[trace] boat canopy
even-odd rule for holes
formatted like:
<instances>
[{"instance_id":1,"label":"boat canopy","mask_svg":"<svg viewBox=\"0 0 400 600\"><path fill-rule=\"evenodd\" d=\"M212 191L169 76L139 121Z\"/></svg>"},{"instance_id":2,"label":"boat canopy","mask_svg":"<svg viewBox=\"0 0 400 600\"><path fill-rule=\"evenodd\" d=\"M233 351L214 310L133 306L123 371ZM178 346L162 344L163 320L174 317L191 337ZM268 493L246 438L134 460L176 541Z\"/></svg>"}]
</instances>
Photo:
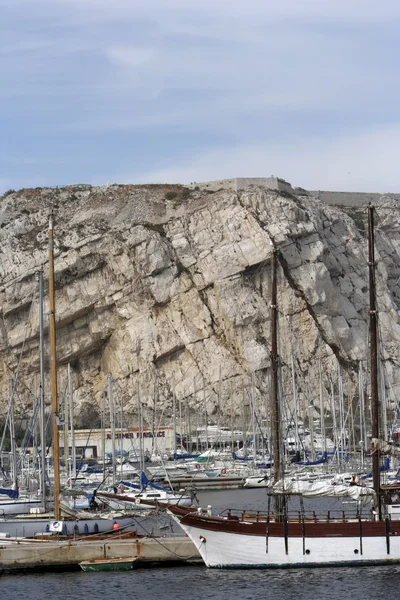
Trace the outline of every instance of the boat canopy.
<instances>
[{"instance_id":1,"label":"boat canopy","mask_svg":"<svg viewBox=\"0 0 400 600\"><path fill-rule=\"evenodd\" d=\"M173 460L196 459L201 455L199 454L183 454L175 453L173 456Z\"/></svg>"},{"instance_id":2,"label":"boat canopy","mask_svg":"<svg viewBox=\"0 0 400 600\"><path fill-rule=\"evenodd\" d=\"M273 492L277 494L300 495L307 498L326 497L350 497L364 505L375 504L375 493L373 489L369 487L357 485L348 485L336 484L328 482L288 481L280 480L273 486Z\"/></svg>"},{"instance_id":3,"label":"boat canopy","mask_svg":"<svg viewBox=\"0 0 400 600\"><path fill-rule=\"evenodd\" d=\"M328 461L328 457L327 452L324 452L320 458L314 461L296 461L295 464L305 466L312 466L326 463Z\"/></svg>"},{"instance_id":4,"label":"boat canopy","mask_svg":"<svg viewBox=\"0 0 400 600\"><path fill-rule=\"evenodd\" d=\"M16 499L19 497L19 493L18 489L12 489L0 488L0 495L6 495L10 498L12 499Z\"/></svg>"},{"instance_id":5,"label":"boat canopy","mask_svg":"<svg viewBox=\"0 0 400 600\"><path fill-rule=\"evenodd\" d=\"M138 490L142 490L147 487L158 490L167 492L171 492L171 490L167 488L158 485L154 483L149 480L144 472L141 473L141 485L126 481L123 480L119 483L126 487Z\"/></svg>"}]
</instances>

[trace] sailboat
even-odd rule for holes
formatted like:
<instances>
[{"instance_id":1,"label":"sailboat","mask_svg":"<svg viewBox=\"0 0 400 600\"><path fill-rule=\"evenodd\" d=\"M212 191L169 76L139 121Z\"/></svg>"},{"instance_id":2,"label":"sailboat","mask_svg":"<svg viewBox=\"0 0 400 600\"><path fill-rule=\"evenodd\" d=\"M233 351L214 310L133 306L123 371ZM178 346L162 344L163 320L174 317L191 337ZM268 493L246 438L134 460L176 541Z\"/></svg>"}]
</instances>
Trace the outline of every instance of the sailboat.
<instances>
[{"instance_id":1,"label":"sailboat","mask_svg":"<svg viewBox=\"0 0 400 600\"><path fill-rule=\"evenodd\" d=\"M54 269L53 232L53 218L51 214L49 222L49 296L50 318L50 348L51 362L53 444L53 457L54 479L53 487L54 499L54 514L43 514L38 508L34 508L30 515L23 515L7 519L7 515L0 516L0 533L8 534L12 537L32 537L36 535L51 532L69 535L109 532L115 527L124 528L134 528L136 524L136 516L133 512L129 514L92 512L82 513L75 516L72 510L69 517L61 518L60 491L59 427L61 423L58 411L57 388L56 333L55 306ZM45 494L44 475L44 467L42 467L42 493ZM42 460L44 461L44 453L42 445ZM42 443L45 437L42 433ZM42 500L45 502L45 495ZM43 394L43 385L41 393Z\"/></svg>"},{"instance_id":2,"label":"sailboat","mask_svg":"<svg viewBox=\"0 0 400 600\"><path fill-rule=\"evenodd\" d=\"M104 500L110 507L116 510L122 510L129 509L134 504L138 510L146 510L154 508L154 502L166 503L183 506L192 506L193 498L182 491L176 493L172 490L158 485L148 480L146 475L142 470L141 475L140 484L133 483L128 481L121 481L115 493L108 492L101 489L97 491L96 495L100 500ZM150 504L146 504L146 500L150 500Z\"/></svg>"},{"instance_id":3,"label":"sailboat","mask_svg":"<svg viewBox=\"0 0 400 600\"><path fill-rule=\"evenodd\" d=\"M268 510L264 513L247 510L239 511L228 509L216 517L210 509L187 509L177 506L167 507L170 513L191 539L208 567L254 568L349 565L373 565L400 562L400 486L380 486L380 447L375 447L372 454L373 489L375 502L373 510L363 514L360 505L353 515L342 513L336 517L331 513L324 517L306 514L300 499L301 510L294 516L288 513L287 492L283 484L283 493L268 497ZM370 307L369 327L370 332L372 440L379 439L377 348L377 315L375 293L374 220L374 210L371 204L368 208ZM272 271L273 275L271 307L272 353L272 403L274 438L274 479L276 483L284 481L280 457L281 446L277 386L278 363L276 325L277 296L276 291L276 250L272 256ZM275 500L275 507L271 509L271 500Z\"/></svg>"}]
</instances>

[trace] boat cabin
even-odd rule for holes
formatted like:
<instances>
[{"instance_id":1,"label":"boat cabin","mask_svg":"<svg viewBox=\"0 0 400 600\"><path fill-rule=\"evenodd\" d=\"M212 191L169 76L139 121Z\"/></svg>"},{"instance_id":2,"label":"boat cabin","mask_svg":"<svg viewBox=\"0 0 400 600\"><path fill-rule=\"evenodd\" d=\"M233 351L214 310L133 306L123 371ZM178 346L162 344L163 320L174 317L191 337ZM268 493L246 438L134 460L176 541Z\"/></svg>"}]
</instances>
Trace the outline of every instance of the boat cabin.
<instances>
[{"instance_id":1,"label":"boat cabin","mask_svg":"<svg viewBox=\"0 0 400 600\"><path fill-rule=\"evenodd\" d=\"M381 487L383 502L386 507L388 516L392 520L400 520L400 484L398 483L392 485L382 485Z\"/></svg>"}]
</instances>

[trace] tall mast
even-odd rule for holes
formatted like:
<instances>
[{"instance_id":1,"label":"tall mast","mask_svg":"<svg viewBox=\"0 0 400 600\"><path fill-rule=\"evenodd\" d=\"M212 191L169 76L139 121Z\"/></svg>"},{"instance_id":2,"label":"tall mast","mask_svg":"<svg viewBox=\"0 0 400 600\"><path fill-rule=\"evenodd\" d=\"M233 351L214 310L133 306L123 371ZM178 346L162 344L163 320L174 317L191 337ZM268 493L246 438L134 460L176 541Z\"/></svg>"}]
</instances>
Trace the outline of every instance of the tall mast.
<instances>
[{"instance_id":1,"label":"tall mast","mask_svg":"<svg viewBox=\"0 0 400 600\"><path fill-rule=\"evenodd\" d=\"M111 433L112 455L112 483L114 487L116 480L116 460L115 451L116 453L115 444L115 420L113 398L113 380L112 375L113 374L109 373L108 378L108 396L109 400L110 422Z\"/></svg>"},{"instance_id":2,"label":"tall mast","mask_svg":"<svg viewBox=\"0 0 400 600\"><path fill-rule=\"evenodd\" d=\"M73 407L73 397L71 375L71 366L68 362L68 394L69 416L70 425L71 445L71 473L70 477L71 481L71 485L76 479L76 458L75 439L74 430Z\"/></svg>"},{"instance_id":3,"label":"tall mast","mask_svg":"<svg viewBox=\"0 0 400 600\"><path fill-rule=\"evenodd\" d=\"M16 490L18 489L17 459L16 442L15 419L15 406L14 399L15 389L16 383L14 379L10 379L9 383L10 397L10 417L9 421L10 439L11 447L12 469L13 488Z\"/></svg>"},{"instance_id":4,"label":"tall mast","mask_svg":"<svg viewBox=\"0 0 400 600\"><path fill-rule=\"evenodd\" d=\"M378 385L378 363L377 340L377 318L376 299L375 262L374 233L374 207L370 204L368 207L368 238L369 260L369 292L370 298L369 321L370 345L370 366L371 388L371 431L373 439L379 439L379 408ZM372 454L372 464L373 486L378 502L379 519L381 520L382 516L380 494L380 453L377 447Z\"/></svg>"},{"instance_id":5,"label":"tall mast","mask_svg":"<svg viewBox=\"0 0 400 600\"><path fill-rule=\"evenodd\" d=\"M44 316L43 312L44 296L44 285L43 268L42 266L38 274L39 280L39 323L40 345L40 426L41 462L40 484L43 506L46 511L46 431L45 400L44 387L45 383L44 350Z\"/></svg>"},{"instance_id":6,"label":"tall mast","mask_svg":"<svg viewBox=\"0 0 400 600\"><path fill-rule=\"evenodd\" d=\"M271 267L272 271L271 310L271 365L272 369L271 386L272 429L273 433L273 452L274 480L275 484L280 478L281 470L281 430L279 404L278 391L278 347L277 324L277 249L274 247L272 255L272 260Z\"/></svg>"},{"instance_id":7,"label":"tall mast","mask_svg":"<svg viewBox=\"0 0 400 600\"><path fill-rule=\"evenodd\" d=\"M53 216L50 214L49 225L49 294L50 316L50 345L51 367L52 397L52 413L53 435L53 452L54 474L54 505L55 519L60 520L61 514L59 497L60 493L59 450L59 436L58 427L59 421L57 395L57 372L56 349L55 303L54 274L54 255L53 232Z\"/></svg>"}]
</instances>

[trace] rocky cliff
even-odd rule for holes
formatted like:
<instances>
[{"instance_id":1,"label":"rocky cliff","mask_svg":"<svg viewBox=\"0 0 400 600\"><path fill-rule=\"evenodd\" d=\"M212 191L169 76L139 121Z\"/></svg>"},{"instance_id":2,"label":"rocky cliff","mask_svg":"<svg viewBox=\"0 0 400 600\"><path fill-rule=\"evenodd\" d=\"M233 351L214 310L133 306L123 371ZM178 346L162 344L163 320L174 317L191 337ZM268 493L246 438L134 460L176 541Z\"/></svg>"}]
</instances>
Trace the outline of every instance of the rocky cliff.
<instances>
[{"instance_id":1,"label":"rocky cliff","mask_svg":"<svg viewBox=\"0 0 400 600\"><path fill-rule=\"evenodd\" d=\"M311 401L319 405L320 368L326 410L330 411L331 393L336 394L338 366L343 374L346 393L356 395L357 371L360 362L367 368L368 346L368 278L366 226L367 209L329 206L299 190L299 195L253 187L238 191L224 190L213 192L174 186L111 185L106 187L74 186L52 189L27 189L3 195L0 206L0 301L1 305L0 360L1 369L0 408L4 414L8 400L9 377L18 375L17 407L31 407L39 368L38 286L35 275L42 264L47 278L48 250L47 232L49 211L53 211L55 220L55 267L57 338L60 398L65 388L67 363L71 365L76 415L86 406L99 405L109 372L113 374L115 403L123 406L126 420L135 422L138 389L148 419L170 415L174 392L184 414L220 413L227 424L254 397L255 405L264 416L268 406L270 334L270 262L273 242L279 249L280 259L278 278L279 331L283 394L289 405L292 392L292 363L297 393L305 408ZM394 404L400 377L398 366L400 289L400 232L397 200L383 196L377 203L376 257L381 353L387 396ZM49 302L45 304L46 322Z\"/></svg>"}]
</instances>

